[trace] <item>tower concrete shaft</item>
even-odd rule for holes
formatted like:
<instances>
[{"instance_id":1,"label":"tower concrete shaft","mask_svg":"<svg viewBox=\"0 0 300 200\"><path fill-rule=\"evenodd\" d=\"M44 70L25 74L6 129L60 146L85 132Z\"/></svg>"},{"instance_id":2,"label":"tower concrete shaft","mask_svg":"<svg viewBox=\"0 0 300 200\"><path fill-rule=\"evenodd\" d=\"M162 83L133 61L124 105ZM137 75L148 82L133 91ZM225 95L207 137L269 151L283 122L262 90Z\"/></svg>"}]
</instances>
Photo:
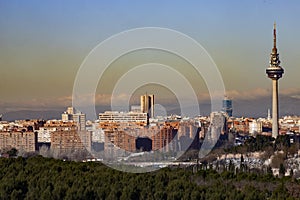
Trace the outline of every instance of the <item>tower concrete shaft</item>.
<instances>
[{"instance_id":1,"label":"tower concrete shaft","mask_svg":"<svg viewBox=\"0 0 300 200\"><path fill-rule=\"evenodd\" d=\"M274 79L272 81L272 87L273 85L272 92L272 137L276 138L278 135L278 80Z\"/></svg>"}]
</instances>

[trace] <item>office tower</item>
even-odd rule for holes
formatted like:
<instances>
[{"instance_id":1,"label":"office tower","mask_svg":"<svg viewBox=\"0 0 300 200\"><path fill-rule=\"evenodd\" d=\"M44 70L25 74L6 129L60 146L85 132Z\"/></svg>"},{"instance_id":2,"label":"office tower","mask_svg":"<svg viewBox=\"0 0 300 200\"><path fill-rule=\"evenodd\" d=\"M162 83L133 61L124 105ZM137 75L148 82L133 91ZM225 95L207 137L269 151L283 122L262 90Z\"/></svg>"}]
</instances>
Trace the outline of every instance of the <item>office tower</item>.
<instances>
[{"instance_id":1,"label":"office tower","mask_svg":"<svg viewBox=\"0 0 300 200\"><path fill-rule=\"evenodd\" d=\"M63 122L67 122L73 120L73 116L75 113L75 108L73 107L68 107L67 109L61 116Z\"/></svg>"},{"instance_id":2,"label":"office tower","mask_svg":"<svg viewBox=\"0 0 300 200\"><path fill-rule=\"evenodd\" d=\"M232 110L233 112L232 105L232 100L230 99L226 96L225 97L223 100L223 104L222 111L228 114L229 117L232 117Z\"/></svg>"},{"instance_id":3,"label":"office tower","mask_svg":"<svg viewBox=\"0 0 300 200\"><path fill-rule=\"evenodd\" d=\"M86 130L86 115L78 111L74 108L72 107L68 107L67 109L61 116L63 122L67 122L72 121L76 123L77 129L77 130L82 131Z\"/></svg>"},{"instance_id":4,"label":"office tower","mask_svg":"<svg viewBox=\"0 0 300 200\"><path fill-rule=\"evenodd\" d=\"M76 124L79 131L83 131L86 130L86 125L85 127L86 121L86 115L82 113L78 112L79 113L73 114L73 120Z\"/></svg>"},{"instance_id":5,"label":"office tower","mask_svg":"<svg viewBox=\"0 0 300 200\"><path fill-rule=\"evenodd\" d=\"M268 76L272 81L272 137L276 138L278 135L278 81L282 76L284 72L284 69L280 66L279 53L277 52L276 41L276 24L274 24L273 35L273 46L272 51L270 55L270 63L269 67L265 70Z\"/></svg>"},{"instance_id":6,"label":"office tower","mask_svg":"<svg viewBox=\"0 0 300 200\"><path fill-rule=\"evenodd\" d=\"M75 114L75 108L73 107L68 107L66 112L68 112L66 113L72 115Z\"/></svg>"},{"instance_id":7,"label":"office tower","mask_svg":"<svg viewBox=\"0 0 300 200\"><path fill-rule=\"evenodd\" d=\"M209 140L216 141L217 141L221 134L225 134L227 131L227 125L226 116L221 112L212 112L210 115L210 124L208 134L209 134L208 136Z\"/></svg>"},{"instance_id":8,"label":"office tower","mask_svg":"<svg viewBox=\"0 0 300 200\"><path fill-rule=\"evenodd\" d=\"M145 94L147 95L142 95L140 99L141 107L141 112L146 113L147 113L150 118L154 118L154 95L149 95Z\"/></svg>"},{"instance_id":9,"label":"office tower","mask_svg":"<svg viewBox=\"0 0 300 200\"><path fill-rule=\"evenodd\" d=\"M67 122L73 120L73 115L71 114L67 114L69 113L65 112L61 114L61 118L63 122Z\"/></svg>"}]
</instances>

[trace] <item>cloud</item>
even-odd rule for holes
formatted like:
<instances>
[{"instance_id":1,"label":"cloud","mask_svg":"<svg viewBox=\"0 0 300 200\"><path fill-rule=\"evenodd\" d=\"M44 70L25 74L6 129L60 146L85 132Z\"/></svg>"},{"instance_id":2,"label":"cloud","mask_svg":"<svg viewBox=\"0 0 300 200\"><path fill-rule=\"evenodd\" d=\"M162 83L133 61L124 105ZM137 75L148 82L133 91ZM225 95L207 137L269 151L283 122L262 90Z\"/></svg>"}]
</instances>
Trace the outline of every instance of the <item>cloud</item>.
<instances>
[{"instance_id":1,"label":"cloud","mask_svg":"<svg viewBox=\"0 0 300 200\"><path fill-rule=\"evenodd\" d=\"M129 101L131 97L131 95L123 93L120 94L115 95L109 94L87 94L81 95L78 97L74 96L76 97L76 102L79 104L84 106L93 104L98 105L103 105L108 106L106 105L111 105L112 102L116 104L123 104ZM72 97L68 97L70 98L70 102L72 103Z\"/></svg>"},{"instance_id":2,"label":"cloud","mask_svg":"<svg viewBox=\"0 0 300 200\"><path fill-rule=\"evenodd\" d=\"M237 100L251 100L263 97L269 96L271 93L272 92L268 89L262 88L254 88L256 89L248 90L241 90L243 91L237 90L226 90L224 94L224 91L217 91L211 94L207 93L204 93L198 94L198 99L200 102L203 101L210 101L212 98L213 95L216 99L223 99L225 94L229 98Z\"/></svg>"},{"instance_id":3,"label":"cloud","mask_svg":"<svg viewBox=\"0 0 300 200\"><path fill-rule=\"evenodd\" d=\"M226 95L231 98L238 100L238 99L245 100L250 100L259 98L269 96L271 94L269 89L261 88L255 88L255 89L244 91L232 90L226 91Z\"/></svg>"},{"instance_id":4,"label":"cloud","mask_svg":"<svg viewBox=\"0 0 300 200\"><path fill-rule=\"evenodd\" d=\"M289 96L291 96L291 97L295 95L300 95L300 88L288 88L286 89L278 91L282 94Z\"/></svg>"},{"instance_id":5,"label":"cloud","mask_svg":"<svg viewBox=\"0 0 300 200\"><path fill-rule=\"evenodd\" d=\"M296 94L298 95L292 95L291 97L296 99L300 99L300 94Z\"/></svg>"},{"instance_id":6,"label":"cloud","mask_svg":"<svg viewBox=\"0 0 300 200\"><path fill-rule=\"evenodd\" d=\"M4 112L20 110L36 110L59 109L65 107L72 106L72 96L67 94L66 96L54 97L43 98L21 99L10 101L0 100L0 113ZM111 94L97 94L94 96L90 94L82 95L80 96L79 101L85 105L93 103L93 97L95 97L95 105L106 106L110 106L113 101L113 105L128 105L128 101L130 100L130 103L139 104L139 98L134 97L134 99L131 99L131 95L123 93L112 96ZM270 97L272 92L271 89L261 88L254 88L256 89L242 91L236 90L227 90L226 95L230 98L234 100L253 100L266 97ZM300 88L287 88L283 89L280 89L279 93L281 96L285 96L296 99L300 99ZM176 99L162 96L156 96L156 102L163 104L170 105L176 103ZM211 100L211 97L209 93L202 93L197 95L200 102L206 102ZM219 96L217 97L222 98L221 96L222 92L217 92L213 95Z\"/></svg>"},{"instance_id":7,"label":"cloud","mask_svg":"<svg viewBox=\"0 0 300 200\"><path fill-rule=\"evenodd\" d=\"M244 91L232 90L226 91L226 95L231 98L237 100L251 100L266 97L268 97L272 95L272 91L271 89L261 88L255 88L255 89ZM291 97L295 98L299 98L300 96L300 88L284 88L286 89L282 89L279 91L279 95Z\"/></svg>"}]
</instances>

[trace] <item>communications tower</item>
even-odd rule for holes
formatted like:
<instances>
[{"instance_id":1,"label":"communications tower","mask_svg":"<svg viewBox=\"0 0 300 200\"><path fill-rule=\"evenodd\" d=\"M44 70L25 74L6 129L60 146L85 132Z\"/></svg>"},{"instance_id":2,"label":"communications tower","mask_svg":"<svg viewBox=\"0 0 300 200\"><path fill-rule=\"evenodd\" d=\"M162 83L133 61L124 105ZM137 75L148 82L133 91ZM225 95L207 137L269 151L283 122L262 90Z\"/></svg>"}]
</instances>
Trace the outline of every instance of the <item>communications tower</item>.
<instances>
[{"instance_id":1,"label":"communications tower","mask_svg":"<svg viewBox=\"0 0 300 200\"><path fill-rule=\"evenodd\" d=\"M270 55L270 64L268 68L267 67L266 72L268 76L272 81L272 137L276 138L278 135L278 81L282 76L284 72L284 69L280 66L279 53L277 52L276 41L276 25L274 22L273 37L273 46L272 51Z\"/></svg>"}]
</instances>

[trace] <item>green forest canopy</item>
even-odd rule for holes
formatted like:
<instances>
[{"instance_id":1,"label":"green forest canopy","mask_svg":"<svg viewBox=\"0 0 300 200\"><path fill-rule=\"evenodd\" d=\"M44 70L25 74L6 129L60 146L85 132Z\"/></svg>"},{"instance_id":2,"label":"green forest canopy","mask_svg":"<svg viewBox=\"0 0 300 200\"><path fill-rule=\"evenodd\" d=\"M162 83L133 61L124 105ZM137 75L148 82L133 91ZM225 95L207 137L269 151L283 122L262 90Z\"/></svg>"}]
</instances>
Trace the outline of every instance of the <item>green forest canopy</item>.
<instances>
[{"instance_id":1,"label":"green forest canopy","mask_svg":"<svg viewBox=\"0 0 300 200\"><path fill-rule=\"evenodd\" d=\"M128 173L117 171L97 162L90 162L86 163L65 161L37 156L25 159L21 157L15 158L0 158L0 199L115 199L204 199L300 199L300 186L298 181L288 177L280 179L276 178L269 174L262 175L258 175L254 173L235 173L230 171L226 171L219 173L213 170L199 170L193 173L193 170L189 168L165 168L154 172L138 174Z\"/></svg>"}]
</instances>

